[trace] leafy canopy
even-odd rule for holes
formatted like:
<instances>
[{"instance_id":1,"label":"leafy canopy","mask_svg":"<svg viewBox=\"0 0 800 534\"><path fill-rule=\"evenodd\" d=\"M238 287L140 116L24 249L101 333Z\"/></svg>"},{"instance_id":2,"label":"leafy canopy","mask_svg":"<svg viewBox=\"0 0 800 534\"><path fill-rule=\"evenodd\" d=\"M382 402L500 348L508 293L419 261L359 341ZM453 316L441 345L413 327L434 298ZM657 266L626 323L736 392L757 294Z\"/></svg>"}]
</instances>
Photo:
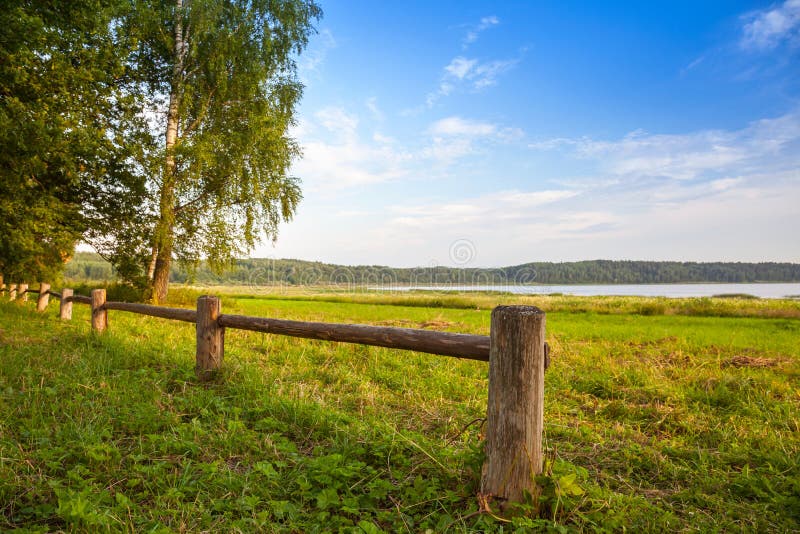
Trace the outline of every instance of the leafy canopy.
<instances>
[{"instance_id":1,"label":"leafy canopy","mask_svg":"<svg viewBox=\"0 0 800 534\"><path fill-rule=\"evenodd\" d=\"M134 1L118 20L117 33L129 51L125 61L132 74L126 92L134 97L139 116L147 118L147 127L136 131L138 151L135 162L145 184L144 190L123 190L122 195L136 200L138 217L105 215L116 224L92 234L92 243L130 278L147 278L147 267L155 253L167 251L168 260L173 256L190 266L202 258L219 268L252 249L261 237L276 238L279 222L291 218L301 197L299 181L287 173L292 162L301 152L289 133L303 88L296 75L295 55L302 51L321 12L314 2L297 0L261 1L193 0L182 5L178 2ZM177 132L174 147L167 146L165 133L173 121ZM175 162L171 168L164 161Z\"/></svg>"}]
</instances>

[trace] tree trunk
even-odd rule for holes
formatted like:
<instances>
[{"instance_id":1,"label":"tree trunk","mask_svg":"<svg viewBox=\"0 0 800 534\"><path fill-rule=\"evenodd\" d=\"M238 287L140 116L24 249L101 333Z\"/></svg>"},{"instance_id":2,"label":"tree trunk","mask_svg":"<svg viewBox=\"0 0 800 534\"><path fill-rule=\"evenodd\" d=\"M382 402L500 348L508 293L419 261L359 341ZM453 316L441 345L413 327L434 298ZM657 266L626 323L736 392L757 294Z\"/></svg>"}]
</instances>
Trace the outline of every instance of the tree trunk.
<instances>
[{"instance_id":1,"label":"tree trunk","mask_svg":"<svg viewBox=\"0 0 800 534\"><path fill-rule=\"evenodd\" d=\"M157 259L158 251L157 247L154 245L152 248L151 258L148 266L147 279L148 283L152 283L154 277L155 267Z\"/></svg>"},{"instance_id":2,"label":"tree trunk","mask_svg":"<svg viewBox=\"0 0 800 534\"><path fill-rule=\"evenodd\" d=\"M154 252L157 251L151 282L153 302L157 304L163 302L167 296L174 240L174 231L176 204L175 189L177 178L177 171L174 151L178 136L180 101L186 46L182 23L183 11L183 0L176 0L174 39L174 59L165 138L165 163L159 203L159 219L155 228L154 243Z\"/></svg>"}]
</instances>

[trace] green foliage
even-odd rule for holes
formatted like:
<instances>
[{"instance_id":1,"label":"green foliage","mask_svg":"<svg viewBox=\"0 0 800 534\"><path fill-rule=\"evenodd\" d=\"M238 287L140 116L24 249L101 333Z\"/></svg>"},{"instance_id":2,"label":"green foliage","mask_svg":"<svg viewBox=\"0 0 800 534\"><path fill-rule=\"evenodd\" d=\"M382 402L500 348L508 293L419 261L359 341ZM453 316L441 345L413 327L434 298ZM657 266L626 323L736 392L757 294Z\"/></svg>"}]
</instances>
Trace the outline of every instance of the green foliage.
<instances>
[{"instance_id":1,"label":"green foliage","mask_svg":"<svg viewBox=\"0 0 800 534\"><path fill-rule=\"evenodd\" d=\"M198 0L190 2L160 2L130 0L115 18L116 35L130 71L126 90L140 114L160 114L165 120L152 121L147 127L130 132L139 149L135 157L145 187L124 188L117 193L136 207L137 218L115 206L102 210L110 223L91 236L93 246L113 262L120 277L140 285L156 286L176 256L188 270L204 257L215 270L228 265L235 256L247 253L262 237L275 238L279 222L291 218L301 197L298 180L286 173L301 150L287 134L303 89L296 75L295 56L303 50L322 10L311 0L249 1ZM156 290L165 294L166 286Z\"/></svg>"},{"instance_id":2,"label":"green foliage","mask_svg":"<svg viewBox=\"0 0 800 534\"><path fill-rule=\"evenodd\" d=\"M442 357L228 330L223 380L204 386L194 380L194 328L190 325L112 311L110 331L104 336L90 335L87 306L75 305L73 322L59 323L51 309L45 316L15 304L0 304L0 430L0 530L55 531L153 531L410 532L735 531L784 532L800 529L797 466L800 449L798 319L700 317L586 313L593 300L583 299L548 313L548 338L554 357L546 376L545 437L548 460L537 494L511 514L479 513L477 495L482 453L480 420L486 409L486 364ZM489 310L354 303L339 294L340 302L227 296L224 312L293 319L414 326L488 334Z\"/></svg>"},{"instance_id":3,"label":"green foliage","mask_svg":"<svg viewBox=\"0 0 800 534\"><path fill-rule=\"evenodd\" d=\"M122 67L114 53L107 29L115 0L32 2L9 0L0 11L0 197L0 273L20 279L50 279L59 272L87 225L82 205L90 197L91 183L101 173L109 183L117 178L119 151L111 133L120 122L112 118L124 100L115 98L115 78L121 74Z\"/></svg>"}]
</instances>

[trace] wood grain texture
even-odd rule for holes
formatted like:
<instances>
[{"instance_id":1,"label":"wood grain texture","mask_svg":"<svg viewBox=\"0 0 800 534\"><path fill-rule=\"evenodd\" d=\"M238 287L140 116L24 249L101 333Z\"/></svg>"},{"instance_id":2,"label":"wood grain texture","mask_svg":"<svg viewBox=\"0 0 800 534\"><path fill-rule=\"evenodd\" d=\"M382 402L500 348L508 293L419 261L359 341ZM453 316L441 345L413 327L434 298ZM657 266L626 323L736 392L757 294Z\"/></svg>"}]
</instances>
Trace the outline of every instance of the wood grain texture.
<instances>
[{"instance_id":1,"label":"wood grain texture","mask_svg":"<svg viewBox=\"0 0 800 534\"><path fill-rule=\"evenodd\" d=\"M50 284L44 282L40 284L37 301L37 311L41 312L45 311L49 301L50 292L49 294Z\"/></svg>"},{"instance_id":2,"label":"wood grain texture","mask_svg":"<svg viewBox=\"0 0 800 534\"><path fill-rule=\"evenodd\" d=\"M199 379L204 381L212 379L217 370L221 367L224 355L224 328L219 321L221 313L221 302L219 298L211 296L202 296L197 300L196 323L196 373Z\"/></svg>"},{"instance_id":3,"label":"wood grain texture","mask_svg":"<svg viewBox=\"0 0 800 534\"><path fill-rule=\"evenodd\" d=\"M107 310L113 310L126 311L138 314L193 323L196 323L197 311L190 309L165 307L136 303L132 303L111 301L107 301L103 307Z\"/></svg>"},{"instance_id":4,"label":"wood grain texture","mask_svg":"<svg viewBox=\"0 0 800 534\"><path fill-rule=\"evenodd\" d=\"M220 316L219 321L223 327L270 333L296 337L361 344L414 351L486 361L489 359L489 337L483 336L431 331L427 330L359 325L293 321L226 314Z\"/></svg>"},{"instance_id":5,"label":"wood grain texture","mask_svg":"<svg viewBox=\"0 0 800 534\"><path fill-rule=\"evenodd\" d=\"M101 333L105 331L108 325L108 317L107 312L104 306L106 302L106 289L94 289L91 293L91 318L92 330L97 333Z\"/></svg>"},{"instance_id":6,"label":"wood grain texture","mask_svg":"<svg viewBox=\"0 0 800 534\"><path fill-rule=\"evenodd\" d=\"M489 367L489 384L485 446L486 458L482 472L481 495L493 497L502 506L507 502L522 502L525 491L536 494L534 476L542 471L542 444L545 356L545 313L533 306L499 306L493 310L491 318L491 347Z\"/></svg>"},{"instance_id":7,"label":"wood grain texture","mask_svg":"<svg viewBox=\"0 0 800 534\"><path fill-rule=\"evenodd\" d=\"M71 320L72 316L72 303L73 289L67 288L62 288L60 296L60 302L59 313L60 319L65 320Z\"/></svg>"}]
</instances>

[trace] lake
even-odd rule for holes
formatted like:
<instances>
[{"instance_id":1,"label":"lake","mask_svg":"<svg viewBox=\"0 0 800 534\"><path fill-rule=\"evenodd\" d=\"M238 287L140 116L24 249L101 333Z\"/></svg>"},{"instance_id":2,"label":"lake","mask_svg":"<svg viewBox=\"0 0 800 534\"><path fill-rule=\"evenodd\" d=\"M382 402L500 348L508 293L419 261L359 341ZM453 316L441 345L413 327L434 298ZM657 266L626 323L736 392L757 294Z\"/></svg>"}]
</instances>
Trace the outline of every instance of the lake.
<instances>
[{"instance_id":1,"label":"lake","mask_svg":"<svg viewBox=\"0 0 800 534\"><path fill-rule=\"evenodd\" d=\"M568 295L585 296L639 296L679 298L688 297L706 297L725 294L747 294L763 298L785 298L791 296L800 297L800 283L695 283L693 284L656 284L572 285L535 285L513 286L491 285L459 285L413 286L390 286L376 287L372 289L391 291L428 290L439 291L501 291L519 294L543 294L560 293Z\"/></svg>"}]
</instances>

